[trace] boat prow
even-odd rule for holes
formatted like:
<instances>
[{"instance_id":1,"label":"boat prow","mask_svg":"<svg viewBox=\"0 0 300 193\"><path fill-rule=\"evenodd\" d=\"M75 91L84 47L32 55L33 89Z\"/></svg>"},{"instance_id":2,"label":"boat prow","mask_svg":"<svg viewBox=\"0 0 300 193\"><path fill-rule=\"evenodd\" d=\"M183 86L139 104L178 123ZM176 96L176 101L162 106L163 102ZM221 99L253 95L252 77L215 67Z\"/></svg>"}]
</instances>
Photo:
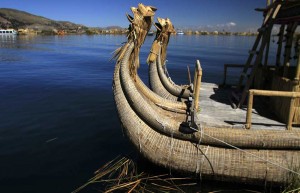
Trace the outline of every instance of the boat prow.
<instances>
[{"instance_id":1,"label":"boat prow","mask_svg":"<svg viewBox=\"0 0 300 193\"><path fill-rule=\"evenodd\" d=\"M222 126L218 127L201 124L197 114L197 104L196 102L199 98L196 90L201 88L197 80L195 86L195 91L186 102L171 101L160 96L146 88L140 79L137 73L136 64L139 64L138 57L140 47L147 33L141 29L150 29L149 24L154 14L151 14L151 7L141 6L137 9L132 9L139 12L139 17L130 19L137 26L129 28L128 42L117 52L118 58L115 69L113 89L115 101L119 117L125 132L129 139L139 151L142 155L157 165L174 170L192 173L200 174L204 177L222 180L233 180L241 182L254 183L282 183L286 182L290 175L300 175L293 168L300 168L300 130L279 130L234 128L229 126ZM200 63L196 62L197 69L201 68Z\"/></svg>"}]
</instances>

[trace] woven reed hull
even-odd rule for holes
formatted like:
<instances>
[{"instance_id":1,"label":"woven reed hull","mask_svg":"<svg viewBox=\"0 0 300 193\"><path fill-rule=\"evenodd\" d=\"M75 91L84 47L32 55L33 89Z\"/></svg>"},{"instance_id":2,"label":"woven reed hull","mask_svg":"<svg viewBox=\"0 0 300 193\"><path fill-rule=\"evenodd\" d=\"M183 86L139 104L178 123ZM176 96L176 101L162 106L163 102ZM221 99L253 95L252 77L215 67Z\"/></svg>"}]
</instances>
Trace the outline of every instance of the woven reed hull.
<instances>
[{"instance_id":1,"label":"woven reed hull","mask_svg":"<svg viewBox=\"0 0 300 193\"><path fill-rule=\"evenodd\" d=\"M247 130L227 128L216 128L208 127L202 128L202 132L196 132L191 134L187 134L182 131L181 123L186 120L178 119L177 113L165 111L162 113L157 112L148 101L144 99L148 96L140 89L139 81L135 82L130 75L128 62L124 59L121 63L120 75L122 78L122 86L130 104L132 109L153 129L168 136L197 143L201 139L202 144L227 147L227 145L213 138L216 138L241 148L275 149L285 149L283 150L295 149L300 150L300 130L288 130L290 131L280 130L275 131L269 130Z\"/></svg>"},{"instance_id":2,"label":"woven reed hull","mask_svg":"<svg viewBox=\"0 0 300 193\"><path fill-rule=\"evenodd\" d=\"M186 99L190 96L190 90L189 90L187 85L182 85L182 86L174 84L166 75L162 67L160 55L159 54L155 62L149 64L149 80L151 88L153 91L161 96L170 100L180 100L181 98Z\"/></svg>"},{"instance_id":3,"label":"woven reed hull","mask_svg":"<svg viewBox=\"0 0 300 193\"><path fill-rule=\"evenodd\" d=\"M254 83L254 89L272 90L285 91L300 92L300 85L291 80L295 73L296 69L292 67L290 67L288 73L289 71L288 77L290 78L284 78L277 75L276 75L275 71L270 68L258 68L255 76ZM290 98L280 97L271 97L270 100L271 105L270 105L273 111L276 115L282 122L287 123L288 121L289 109L291 100ZM294 107L295 111L293 118L293 124L300 124L300 99L296 98L294 103Z\"/></svg>"},{"instance_id":4,"label":"woven reed hull","mask_svg":"<svg viewBox=\"0 0 300 193\"><path fill-rule=\"evenodd\" d=\"M173 101L176 101L181 99L177 96L175 96L172 94L167 90L166 89L160 80L160 78L158 74L157 67L157 63L155 62L149 64L149 79L150 87L153 91L154 92L166 99Z\"/></svg>"},{"instance_id":5,"label":"woven reed hull","mask_svg":"<svg viewBox=\"0 0 300 193\"><path fill-rule=\"evenodd\" d=\"M119 63L116 66L114 77L114 95L117 108L120 119L126 133L129 139L141 153L145 157L154 163L161 166L175 170L193 173L200 173L204 176L214 176L221 180L232 180L245 181L249 183L254 182L275 182L282 183L286 181L289 176L288 172L262 160L252 155L275 162L286 168L300 167L300 155L299 151L267 150L258 150L248 149L246 153L242 151L234 149L218 147L203 145L199 145L186 140L170 137L159 132L150 127L138 113L132 109L132 101L127 95L122 76Z\"/></svg>"},{"instance_id":6,"label":"woven reed hull","mask_svg":"<svg viewBox=\"0 0 300 193\"><path fill-rule=\"evenodd\" d=\"M167 99L161 96L156 93L151 91L143 82L139 77L139 76L136 77L136 81L135 83L137 87L144 96L148 98L154 103L159 106L161 106L168 109L173 109L173 111L175 111L179 113L185 113L187 108L185 103L180 101L170 100Z\"/></svg>"},{"instance_id":7,"label":"woven reed hull","mask_svg":"<svg viewBox=\"0 0 300 193\"><path fill-rule=\"evenodd\" d=\"M200 139L203 144L217 146L226 146L225 144L213 138L216 138L241 148L285 149L283 150L295 149L300 150L300 130L291 130L287 131L283 130L247 130L227 128L220 128L206 127L202 128L202 132L197 132L190 134L183 133L180 126L183 120L177 119L176 113L167 111L160 113L154 110L151 104L149 104L149 100L145 100L146 95L141 92L138 81L135 83L130 75L127 61L122 61L122 67L121 65L120 75L122 78L122 85L125 91L125 93L130 102L132 109L152 128L166 135L185 140L197 143Z\"/></svg>"},{"instance_id":8,"label":"woven reed hull","mask_svg":"<svg viewBox=\"0 0 300 193\"><path fill-rule=\"evenodd\" d=\"M276 97L272 97L271 100L272 107L275 113L283 122L287 123L288 121L288 117L290 104L291 100L290 98ZM290 80L289 79L276 76L274 76L272 80L272 90L291 91L296 92L300 92L300 88L299 84L297 85L296 85ZM300 98L296 98L295 101L294 105L295 111L293 119L293 123L296 124L300 124Z\"/></svg>"}]
</instances>

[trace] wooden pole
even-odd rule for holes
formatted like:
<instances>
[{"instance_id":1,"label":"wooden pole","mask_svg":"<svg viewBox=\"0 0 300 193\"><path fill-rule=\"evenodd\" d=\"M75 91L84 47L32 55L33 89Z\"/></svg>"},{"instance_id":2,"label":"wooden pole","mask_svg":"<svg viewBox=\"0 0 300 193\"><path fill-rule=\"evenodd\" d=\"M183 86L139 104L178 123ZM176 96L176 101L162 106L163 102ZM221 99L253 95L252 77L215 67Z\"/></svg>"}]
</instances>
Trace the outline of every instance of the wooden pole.
<instances>
[{"instance_id":1,"label":"wooden pole","mask_svg":"<svg viewBox=\"0 0 300 193\"><path fill-rule=\"evenodd\" d=\"M293 119L295 111L295 106L294 108L296 98L300 98L300 92L295 92L281 91L265 90L261 90L251 89L250 91L249 89L249 94L248 103L246 119L246 128L249 129L251 128L252 111L253 105L253 99L254 95L265 96L287 97L291 98L291 102L290 103L288 119L287 126L286 126L288 130L291 130L292 128Z\"/></svg>"},{"instance_id":2,"label":"wooden pole","mask_svg":"<svg viewBox=\"0 0 300 193\"><path fill-rule=\"evenodd\" d=\"M300 92L296 92L282 91L266 90L261 90L251 89L249 92L251 91L253 94L254 95L264 96L268 96L275 97L273 96L282 97L299 98L300 98Z\"/></svg>"},{"instance_id":3,"label":"wooden pole","mask_svg":"<svg viewBox=\"0 0 300 193\"><path fill-rule=\"evenodd\" d=\"M295 98L291 98L289 110L288 121L287 126L287 130L292 130L293 117L294 117L295 108L294 106Z\"/></svg>"},{"instance_id":4,"label":"wooden pole","mask_svg":"<svg viewBox=\"0 0 300 193\"><path fill-rule=\"evenodd\" d=\"M195 91L197 80L197 65L195 65L194 78L193 84L194 88Z\"/></svg>"},{"instance_id":5,"label":"wooden pole","mask_svg":"<svg viewBox=\"0 0 300 193\"><path fill-rule=\"evenodd\" d=\"M191 84L191 77L189 65L187 65L188 75L189 84Z\"/></svg>"},{"instance_id":6,"label":"wooden pole","mask_svg":"<svg viewBox=\"0 0 300 193\"><path fill-rule=\"evenodd\" d=\"M251 90L249 91L248 104L247 108L246 123L246 129L250 129L251 127L252 114L253 102L253 91Z\"/></svg>"},{"instance_id":7,"label":"wooden pole","mask_svg":"<svg viewBox=\"0 0 300 193\"><path fill-rule=\"evenodd\" d=\"M266 63L268 63L269 49L270 45L271 33L269 33L269 35L268 33L266 37L267 39L267 43L266 47L265 54L264 66L265 66L269 65Z\"/></svg>"},{"instance_id":8,"label":"wooden pole","mask_svg":"<svg viewBox=\"0 0 300 193\"><path fill-rule=\"evenodd\" d=\"M194 90L194 97L195 111L198 112L199 106L199 99L201 83L202 75L202 70L201 65L199 60L196 61L196 66L195 70L196 78L193 79L196 79L196 82Z\"/></svg>"}]
</instances>

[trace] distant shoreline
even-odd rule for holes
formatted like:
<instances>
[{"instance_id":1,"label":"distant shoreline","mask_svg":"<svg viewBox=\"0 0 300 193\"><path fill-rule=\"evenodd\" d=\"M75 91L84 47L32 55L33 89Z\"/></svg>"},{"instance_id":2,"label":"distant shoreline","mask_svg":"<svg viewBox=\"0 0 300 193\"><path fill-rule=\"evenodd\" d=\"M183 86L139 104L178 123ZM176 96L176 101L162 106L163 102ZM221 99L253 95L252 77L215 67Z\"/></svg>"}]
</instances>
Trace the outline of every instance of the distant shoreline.
<instances>
[{"instance_id":1,"label":"distant shoreline","mask_svg":"<svg viewBox=\"0 0 300 193\"><path fill-rule=\"evenodd\" d=\"M128 31L127 29L114 29L106 30L108 29L89 28L85 28L87 29L73 30L44 30L24 29L18 29L19 35L126 35ZM257 36L259 32L225 32L211 31L213 32L207 31L196 31L189 30L182 32L185 34L172 34L175 35L179 35L177 36L186 35L194 35L198 36L202 35L225 36ZM154 34L156 33L155 31Z\"/></svg>"}]
</instances>

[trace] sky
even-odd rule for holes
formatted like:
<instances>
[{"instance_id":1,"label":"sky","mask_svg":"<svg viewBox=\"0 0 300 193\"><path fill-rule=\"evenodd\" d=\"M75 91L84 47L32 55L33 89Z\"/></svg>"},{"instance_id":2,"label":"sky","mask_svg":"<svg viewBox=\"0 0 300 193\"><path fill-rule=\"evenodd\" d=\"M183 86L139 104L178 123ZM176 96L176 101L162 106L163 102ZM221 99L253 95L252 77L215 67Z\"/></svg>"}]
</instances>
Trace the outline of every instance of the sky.
<instances>
[{"instance_id":1,"label":"sky","mask_svg":"<svg viewBox=\"0 0 300 193\"><path fill-rule=\"evenodd\" d=\"M0 0L0 8L11 8L20 10L55 20L68 21L85 25L89 27L104 27L116 25L127 28L129 23L125 15L127 13L132 15L130 7L136 7L140 3L147 5L151 5L157 8L155 17L170 18L176 29L210 30L241 31L256 31L261 24L262 20L262 13L254 10L256 8L261 8L266 6L266 0Z\"/></svg>"}]
</instances>

